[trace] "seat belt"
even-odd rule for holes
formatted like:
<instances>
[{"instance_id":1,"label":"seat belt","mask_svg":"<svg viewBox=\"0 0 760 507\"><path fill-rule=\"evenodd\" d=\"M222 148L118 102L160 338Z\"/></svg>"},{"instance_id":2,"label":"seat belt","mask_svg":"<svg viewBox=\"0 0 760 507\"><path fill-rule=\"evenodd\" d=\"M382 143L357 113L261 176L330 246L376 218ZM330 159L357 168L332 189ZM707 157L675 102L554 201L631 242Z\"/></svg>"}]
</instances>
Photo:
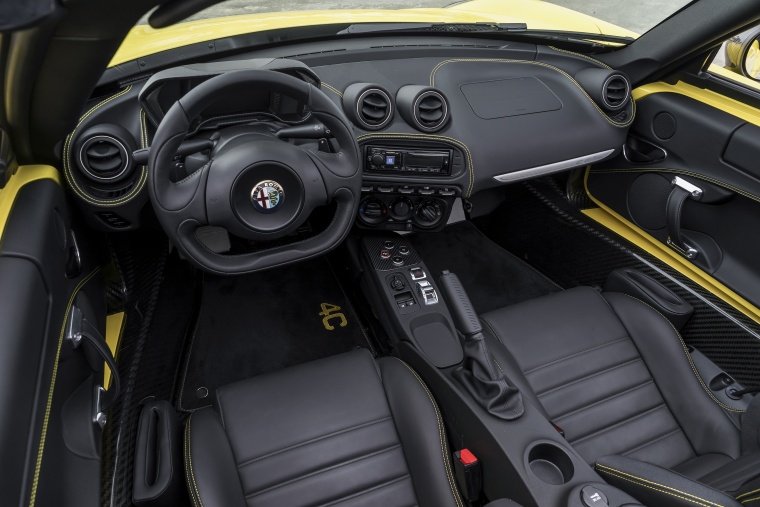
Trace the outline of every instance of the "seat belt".
<instances>
[{"instance_id":1,"label":"seat belt","mask_svg":"<svg viewBox=\"0 0 760 507\"><path fill-rule=\"evenodd\" d=\"M669 246L688 259L693 260L698 256L698 249L685 243L681 233L681 215L683 206L686 200L690 198L699 201L703 194L704 190L677 176L672 181L673 188L668 197L666 205L667 227L667 231L668 235L667 242Z\"/></svg>"}]
</instances>

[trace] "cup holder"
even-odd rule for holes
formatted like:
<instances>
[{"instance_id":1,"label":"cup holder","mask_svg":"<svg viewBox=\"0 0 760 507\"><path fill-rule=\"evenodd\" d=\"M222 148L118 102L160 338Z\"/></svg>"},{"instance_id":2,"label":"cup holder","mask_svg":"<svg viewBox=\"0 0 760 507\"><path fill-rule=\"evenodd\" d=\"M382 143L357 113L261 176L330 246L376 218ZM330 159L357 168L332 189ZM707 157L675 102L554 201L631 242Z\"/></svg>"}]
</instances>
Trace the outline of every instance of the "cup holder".
<instances>
[{"instance_id":1,"label":"cup holder","mask_svg":"<svg viewBox=\"0 0 760 507\"><path fill-rule=\"evenodd\" d=\"M527 456L528 466L535 476L545 483L553 485L562 485L567 483L572 479L574 472L574 467L571 458L564 449L552 443L543 442L536 444L529 449Z\"/></svg>"}]
</instances>

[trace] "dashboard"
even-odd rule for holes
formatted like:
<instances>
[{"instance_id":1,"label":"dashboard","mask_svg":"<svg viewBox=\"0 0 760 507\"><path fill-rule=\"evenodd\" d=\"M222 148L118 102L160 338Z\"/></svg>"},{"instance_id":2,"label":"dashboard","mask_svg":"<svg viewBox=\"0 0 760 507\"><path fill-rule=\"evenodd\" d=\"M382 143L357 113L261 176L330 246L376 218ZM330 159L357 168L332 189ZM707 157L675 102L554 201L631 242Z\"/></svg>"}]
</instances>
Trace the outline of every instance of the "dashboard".
<instances>
[{"instance_id":1,"label":"dashboard","mask_svg":"<svg viewBox=\"0 0 760 507\"><path fill-rule=\"evenodd\" d=\"M443 227L457 198L468 199L478 192L517 181L591 164L619 154L636 111L628 78L593 58L552 47L521 43L458 43L450 38L410 43L399 37L391 47L368 38L352 49L314 43L240 54L202 63L184 64L150 75L111 80L99 88L74 131L62 142L60 155L66 182L91 225L102 230L127 230L139 227L149 213L145 154L163 114L178 98L211 76L234 69L259 68L287 73L321 88L344 111L352 123L362 156L363 186L355 225L370 229L435 231ZM220 98L191 131L198 135L236 124L258 122L285 125L308 124L310 111L288 97L248 89ZM208 158L198 153L175 159L177 180L201 167Z\"/></svg>"}]
</instances>

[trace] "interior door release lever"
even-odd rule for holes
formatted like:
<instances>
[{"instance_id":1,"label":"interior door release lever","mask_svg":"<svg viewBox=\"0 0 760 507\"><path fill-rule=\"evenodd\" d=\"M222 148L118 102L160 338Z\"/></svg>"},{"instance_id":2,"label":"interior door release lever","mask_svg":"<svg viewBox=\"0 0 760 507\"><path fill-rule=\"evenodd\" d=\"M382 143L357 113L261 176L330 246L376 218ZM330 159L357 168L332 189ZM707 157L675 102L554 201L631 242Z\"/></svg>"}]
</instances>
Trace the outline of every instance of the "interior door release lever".
<instances>
[{"instance_id":1,"label":"interior door release lever","mask_svg":"<svg viewBox=\"0 0 760 507\"><path fill-rule=\"evenodd\" d=\"M698 256L698 250L684 241L681 232L681 216L683 206L687 199L691 199L699 201L703 195L703 190L695 185L676 175L672 181L673 188L668 197L666 206L667 226L668 237L666 242L669 246L688 259L693 260Z\"/></svg>"}]
</instances>

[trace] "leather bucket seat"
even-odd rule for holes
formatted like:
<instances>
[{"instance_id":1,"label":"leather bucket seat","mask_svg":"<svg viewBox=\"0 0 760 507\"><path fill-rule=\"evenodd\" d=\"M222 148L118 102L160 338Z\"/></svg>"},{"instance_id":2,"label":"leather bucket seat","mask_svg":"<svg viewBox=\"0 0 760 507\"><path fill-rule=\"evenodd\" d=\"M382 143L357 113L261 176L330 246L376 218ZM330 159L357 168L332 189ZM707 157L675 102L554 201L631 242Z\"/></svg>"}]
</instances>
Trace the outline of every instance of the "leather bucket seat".
<instances>
[{"instance_id":1,"label":"leather bucket seat","mask_svg":"<svg viewBox=\"0 0 760 507\"><path fill-rule=\"evenodd\" d=\"M397 358L385 358L375 361L365 349L335 356L249 379L220 388L216 394L215 406L197 410L187 421L185 429L185 472L193 503L198 506L296 506L301 505L463 507L452 473L442 417L431 394L416 373Z\"/></svg>"}]
</instances>

